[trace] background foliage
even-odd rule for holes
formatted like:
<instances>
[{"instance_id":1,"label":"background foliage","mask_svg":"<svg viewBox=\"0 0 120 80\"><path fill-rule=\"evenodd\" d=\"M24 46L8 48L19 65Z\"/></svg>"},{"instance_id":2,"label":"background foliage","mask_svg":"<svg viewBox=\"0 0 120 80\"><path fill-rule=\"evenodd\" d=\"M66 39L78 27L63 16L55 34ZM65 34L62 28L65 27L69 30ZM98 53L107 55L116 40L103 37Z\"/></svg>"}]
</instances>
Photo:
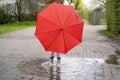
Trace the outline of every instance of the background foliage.
<instances>
[{"instance_id":1,"label":"background foliage","mask_svg":"<svg viewBox=\"0 0 120 80\"><path fill-rule=\"evenodd\" d=\"M106 18L107 26L107 30L117 36L120 36L120 1L118 0L107 0L106 5Z\"/></svg>"},{"instance_id":2,"label":"background foliage","mask_svg":"<svg viewBox=\"0 0 120 80\"><path fill-rule=\"evenodd\" d=\"M28 21L35 21L36 20L36 16L38 12L39 12L43 9L45 5L43 3L45 2L42 0L14 0L16 1L12 3L0 4L0 24L3 24L15 22Z\"/></svg>"}]
</instances>

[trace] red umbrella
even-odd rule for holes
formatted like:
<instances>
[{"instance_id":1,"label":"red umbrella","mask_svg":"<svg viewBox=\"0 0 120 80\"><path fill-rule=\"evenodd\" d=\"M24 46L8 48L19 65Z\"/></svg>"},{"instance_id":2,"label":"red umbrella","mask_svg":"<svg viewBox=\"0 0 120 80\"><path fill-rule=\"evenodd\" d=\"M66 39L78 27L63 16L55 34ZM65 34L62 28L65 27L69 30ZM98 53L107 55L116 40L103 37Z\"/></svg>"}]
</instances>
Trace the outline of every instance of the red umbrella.
<instances>
[{"instance_id":1,"label":"red umbrella","mask_svg":"<svg viewBox=\"0 0 120 80\"><path fill-rule=\"evenodd\" d=\"M46 51L50 51L63 53L64 54L77 45L82 42L82 36L84 23L82 19L79 16L75 10L74 7L60 4L54 3L52 3L48 8L42 11L42 12L37 15L37 21L35 35L41 43Z\"/></svg>"}]
</instances>

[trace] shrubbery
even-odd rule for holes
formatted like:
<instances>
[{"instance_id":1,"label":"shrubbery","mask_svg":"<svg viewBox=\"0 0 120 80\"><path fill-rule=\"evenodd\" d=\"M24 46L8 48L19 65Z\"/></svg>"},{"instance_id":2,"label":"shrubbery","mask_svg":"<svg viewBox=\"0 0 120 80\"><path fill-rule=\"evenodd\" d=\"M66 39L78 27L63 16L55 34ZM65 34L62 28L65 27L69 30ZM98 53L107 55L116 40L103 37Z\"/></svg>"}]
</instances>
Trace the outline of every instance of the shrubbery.
<instances>
[{"instance_id":1,"label":"shrubbery","mask_svg":"<svg viewBox=\"0 0 120 80\"><path fill-rule=\"evenodd\" d=\"M11 16L10 14L6 14L4 9L0 8L0 24L11 23L15 21Z\"/></svg>"},{"instance_id":2,"label":"shrubbery","mask_svg":"<svg viewBox=\"0 0 120 80\"><path fill-rule=\"evenodd\" d=\"M120 36L120 1L118 0L107 0L106 5L106 15L107 29L108 31L116 35L116 36Z\"/></svg>"},{"instance_id":3,"label":"shrubbery","mask_svg":"<svg viewBox=\"0 0 120 80\"><path fill-rule=\"evenodd\" d=\"M9 14L6 13L4 9L0 8L0 24L4 24L13 23L18 21L16 16ZM20 18L21 16L21 21L35 21L36 20L36 16L28 14L21 14Z\"/></svg>"}]
</instances>

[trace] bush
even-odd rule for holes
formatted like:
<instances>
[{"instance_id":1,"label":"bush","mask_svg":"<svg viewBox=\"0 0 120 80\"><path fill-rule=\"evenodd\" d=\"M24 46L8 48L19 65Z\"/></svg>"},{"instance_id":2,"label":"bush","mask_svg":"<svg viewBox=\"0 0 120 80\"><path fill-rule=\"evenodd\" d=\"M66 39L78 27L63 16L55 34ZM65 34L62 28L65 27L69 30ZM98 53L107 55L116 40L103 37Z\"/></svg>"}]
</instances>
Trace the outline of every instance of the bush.
<instances>
[{"instance_id":1,"label":"bush","mask_svg":"<svg viewBox=\"0 0 120 80\"><path fill-rule=\"evenodd\" d=\"M0 24L3 24L10 23L14 22L11 16L12 15L6 14L4 9L0 8Z\"/></svg>"},{"instance_id":2,"label":"bush","mask_svg":"<svg viewBox=\"0 0 120 80\"><path fill-rule=\"evenodd\" d=\"M4 10L1 8L0 9L0 24L3 24L7 21L5 20L7 15L6 15Z\"/></svg>"},{"instance_id":3,"label":"bush","mask_svg":"<svg viewBox=\"0 0 120 80\"><path fill-rule=\"evenodd\" d=\"M107 0L106 3L106 20L107 24L108 28L107 26L108 31L109 31L116 35L120 35L120 1L118 0Z\"/></svg>"},{"instance_id":4,"label":"bush","mask_svg":"<svg viewBox=\"0 0 120 80\"><path fill-rule=\"evenodd\" d=\"M36 19L36 15L38 14L34 15L26 14L21 14L21 21L35 21Z\"/></svg>"},{"instance_id":5,"label":"bush","mask_svg":"<svg viewBox=\"0 0 120 80\"><path fill-rule=\"evenodd\" d=\"M101 33L112 39L117 40L115 41L120 41L120 36L117 36L113 33L105 29L103 30L101 30L100 33Z\"/></svg>"}]
</instances>

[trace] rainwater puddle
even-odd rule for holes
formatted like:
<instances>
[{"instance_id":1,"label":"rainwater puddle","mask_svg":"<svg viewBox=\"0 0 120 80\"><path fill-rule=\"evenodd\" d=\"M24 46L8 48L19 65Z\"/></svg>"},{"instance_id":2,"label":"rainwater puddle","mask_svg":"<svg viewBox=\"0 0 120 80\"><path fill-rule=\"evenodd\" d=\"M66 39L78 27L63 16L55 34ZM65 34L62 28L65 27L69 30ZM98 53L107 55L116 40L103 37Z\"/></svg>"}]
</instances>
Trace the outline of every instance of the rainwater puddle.
<instances>
[{"instance_id":1,"label":"rainwater puddle","mask_svg":"<svg viewBox=\"0 0 120 80\"><path fill-rule=\"evenodd\" d=\"M47 78L49 78L49 80L85 80L86 78L86 76L90 75L94 75L94 72L98 66L95 65L98 64L99 64L101 68L102 63L104 63L104 61L99 59L93 59L89 58L91 59L86 58L85 60L85 58L71 57L63 57L61 60L61 64L58 68L56 65L57 61L55 58L54 63L54 65L52 66L49 65L49 60L45 59L39 59L30 61L22 62L18 65L18 67L20 71L25 73L28 74L32 75L36 75L40 77Z\"/></svg>"}]
</instances>

